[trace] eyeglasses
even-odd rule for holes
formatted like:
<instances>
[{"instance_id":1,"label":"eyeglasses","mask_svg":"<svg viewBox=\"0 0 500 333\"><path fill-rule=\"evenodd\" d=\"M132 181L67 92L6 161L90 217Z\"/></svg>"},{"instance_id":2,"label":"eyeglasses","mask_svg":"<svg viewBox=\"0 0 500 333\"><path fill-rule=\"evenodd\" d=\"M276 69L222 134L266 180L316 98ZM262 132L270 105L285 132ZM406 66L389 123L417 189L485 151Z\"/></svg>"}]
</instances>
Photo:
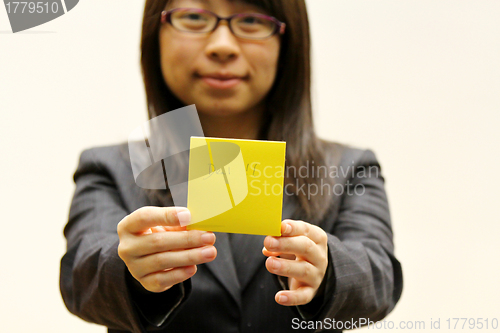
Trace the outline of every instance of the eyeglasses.
<instances>
[{"instance_id":1,"label":"eyeglasses","mask_svg":"<svg viewBox=\"0 0 500 333\"><path fill-rule=\"evenodd\" d=\"M285 31L286 24L271 16L254 13L245 13L235 14L228 17L221 17L214 13L207 10L194 8L175 8L161 13L161 23L169 23L176 29L180 31L194 33L209 33L214 31L218 26L220 21L227 21L230 31L239 38L260 40L269 38L277 33L283 34Z\"/></svg>"}]
</instances>

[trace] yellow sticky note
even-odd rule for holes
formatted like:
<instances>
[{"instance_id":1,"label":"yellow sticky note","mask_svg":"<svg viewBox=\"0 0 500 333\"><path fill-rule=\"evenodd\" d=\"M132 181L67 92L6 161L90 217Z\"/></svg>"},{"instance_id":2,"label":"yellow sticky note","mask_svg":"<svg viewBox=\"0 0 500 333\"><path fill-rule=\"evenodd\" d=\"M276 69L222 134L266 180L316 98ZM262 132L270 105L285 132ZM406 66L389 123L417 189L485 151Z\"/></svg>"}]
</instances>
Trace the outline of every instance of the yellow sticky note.
<instances>
[{"instance_id":1,"label":"yellow sticky note","mask_svg":"<svg viewBox=\"0 0 500 333\"><path fill-rule=\"evenodd\" d=\"M192 220L186 229L248 234L281 236L281 229L284 173L286 142L272 141L230 139L203 137L191 137L190 146L188 191L187 208L191 211Z\"/></svg>"}]
</instances>

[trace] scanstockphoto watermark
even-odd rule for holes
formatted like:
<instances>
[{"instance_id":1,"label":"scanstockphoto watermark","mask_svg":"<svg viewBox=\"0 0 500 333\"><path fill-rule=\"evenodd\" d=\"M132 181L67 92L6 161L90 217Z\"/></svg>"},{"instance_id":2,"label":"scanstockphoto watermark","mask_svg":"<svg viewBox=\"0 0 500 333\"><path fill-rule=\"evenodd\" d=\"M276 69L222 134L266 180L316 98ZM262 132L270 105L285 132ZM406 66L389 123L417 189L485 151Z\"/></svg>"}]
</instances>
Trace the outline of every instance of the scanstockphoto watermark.
<instances>
[{"instance_id":1,"label":"scanstockphoto watermark","mask_svg":"<svg viewBox=\"0 0 500 333\"><path fill-rule=\"evenodd\" d=\"M322 320L315 320L317 321L309 320L302 320L298 318L292 318L292 329L296 329L323 330L323 329L328 330L334 329L343 330L350 330L360 328L364 326L370 325L374 325L381 322L375 322L369 319L365 318L352 319L343 321L332 318L326 318Z\"/></svg>"},{"instance_id":2,"label":"scanstockphoto watermark","mask_svg":"<svg viewBox=\"0 0 500 333\"><path fill-rule=\"evenodd\" d=\"M342 321L338 321L332 318L327 318L315 321L310 320L308 321L297 318L292 319L292 329L309 329L314 330L323 329L330 330L328 329L349 330L364 327L369 330L391 330L395 329L400 330L438 330L442 329L453 330L468 330L499 329L499 322L498 318L490 318L484 317L478 318L474 317L466 318L463 317L459 318L430 318L430 320L415 320L401 321L397 322L384 320L380 321L373 321L367 318L361 318Z\"/></svg>"},{"instance_id":3,"label":"scanstockphoto watermark","mask_svg":"<svg viewBox=\"0 0 500 333\"><path fill-rule=\"evenodd\" d=\"M392 321L373 321L367 318L361 318L342 321L331 318L326 318L322 320L312 321L313 320L306 321L295 317L292 321L292 329L303 329L316 330L321 329L329 330L333 329L344 330L350 330L360 328L365 326L369 329L409 329L420 330L425 329L425 321L402 321L397 324Z\"/></svg>"},{"instance_id":4,"label":"scanstockphoto watermark","mask_svg":"<svg viewBox=\"0 0 500 333\"><path fill-rule=\"evenodd\" d=\"M290 196L296 195L310 199L317 196L337 195L358 196L364 195L370 182L367 178L374 179L381 178L379 165L359 165L358 161L345 161L340 165L330 165L316 164L314 160L307 160L299 165L290 165L281 160L272 162L257 152L242 153L239 142L218 142L215 148L213 138L207 138L203 141L204 135L196 108L193 104L160 115L137 127L130 133L128 143L131 166L135 182L140 188L154 190L170 190L175 206L187 207L188 185L205 181L212 186L222 185L221 189L227 189L227 195L234 198L234 194L238 193L238 200L231 202L231 207L248 196L279 196L283 194ZM216 148L218 157L214 159L212 150ZM198 143L191 146L192 139Z\"/></svg>"},{"instance_id":5,"label":"scanstockphoto watermark","mask_svg":"<svg viewBox=\"0 0 500 333\"><path fill-rule=\"evenodd\" d=\"M309 199L317 195L322 195L332 194L340 196L345 194L349 196L355 195L360 196L364 194L366 190L364 184L359 181L364 178L376 178L380 176L380 168L374 165L368 166L355 166L353 160L351 165L343 166L334 165L330 166L321 165L321 166L314 165L314 160L310 164L308 160L306 163L299 167L293 166L284 166L286 167L264 165L259 162L245 163L246 175L249 182L249 195L255 196L266 195L280 195L283 191L287 196L296 195L301 195L305 196ZM212 164L208 164L208 170L204 179L223 173L231 174L231 168L229 165L225 170L219 169L215 169ZM286 179L293 180L288 182L284 186L271 181L273 179L285 176ZM309 178L315 178L316 182L304 182L300 180ZM347 179L343 184L334 180L341 178Z\"/></svg>"},{"instance_id":6,"label":"scanstockphoto watermark","mask_svg":"<svg viewBox=\"0 0 500 333\"><path fill-rule=\"evenodd\" d=\"M334 194L340 196L344 194L351 196L355 195L360 196L364 194L366 190L364 184L353 184L349 179L346 183L345 186L339 183L331 184L321 179L319 184L316 183L300 184L298 179L295 179L294 183L288 183L284 185L284 194L289 196L302 194L302 195L307 196L308 200L317 195L321 195ZM272 185L265 180L254 179L249 182L249 195L256 196L265 195L265 196L281 194L282 188L281 184L272 184Z\"/></svg>"},{"instance_id":7,"label":"scanstockphoto watermark","mask_svg":"<svg viewBox=\"0 0 500 333\"><path fill-rule=\"evenodd\" d=\"M355 161L351 161L351 165L343 166L333 165L329 166L323 165L315 165L315 162L307 160L304 164L298 167L294 166L286 166L283 168L279 166L275 166L275 167L263 165L259 162L247 163L245 166L247 175L252 177L259 178L263 175L266 178L278 177L283 175L287 178L320 178L327 179L325 178L337 179L342 177L345 178L362 178L379 177L380 169L379 167L374 165L366 166L356 166ZM209 169L213 170L213 165L209 165Z\"/></svg>"}]
</instances>

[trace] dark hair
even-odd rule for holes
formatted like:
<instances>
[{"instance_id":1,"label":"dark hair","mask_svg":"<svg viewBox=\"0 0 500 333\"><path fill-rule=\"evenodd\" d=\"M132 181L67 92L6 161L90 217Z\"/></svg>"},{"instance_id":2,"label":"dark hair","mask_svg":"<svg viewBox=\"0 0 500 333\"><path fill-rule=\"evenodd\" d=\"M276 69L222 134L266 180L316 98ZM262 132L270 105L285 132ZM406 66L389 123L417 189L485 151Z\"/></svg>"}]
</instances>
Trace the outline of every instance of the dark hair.
<instances>
[{"instance_id":1,"label":"dark hair","mask_svg":"<svg viewBox=\"0 0 500 333\"><path fill-rule=\"evenodd\" d=\"M275 82L266 98L266 109L259 137L261 139L280 141L287 141L286 167L297 170L308 161L307 167L311 168L326 165L326 142L316 137L312 119L311 96L310 38L307 12L304 0L245 0L244 2L257 6L286 24L286 32L282 35L278 67ZM159 41L160 15L170 0L146 0L142 27L141 50L141 63L150 119L172 110L185 106L171 91L164 81L161 71ZM285 185L293 189L301 209L295 212L295 216L313 223L318 223L324 217L331 205L331 198L327 195L316 195L309 198L307 194L297 190L297 186L308 188L309 184L320 186L320 177L296 178L285 173ZM333 179L328 176L324 180L333 186Z\"/></svg>"}]
</instances>

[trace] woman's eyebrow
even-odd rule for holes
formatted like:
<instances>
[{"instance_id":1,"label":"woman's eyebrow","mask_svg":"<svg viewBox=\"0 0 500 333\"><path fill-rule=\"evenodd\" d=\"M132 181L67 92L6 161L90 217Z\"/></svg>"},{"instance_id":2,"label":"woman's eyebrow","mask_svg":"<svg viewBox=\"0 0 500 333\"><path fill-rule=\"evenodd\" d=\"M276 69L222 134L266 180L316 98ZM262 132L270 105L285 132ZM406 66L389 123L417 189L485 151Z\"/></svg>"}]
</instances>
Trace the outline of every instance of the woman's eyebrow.
<instances>
[{"instance_id":1,"label":"woman's eyebrow","mask_svg":"<svg viewBox=\"0 0 500 333\"><path fill-rule=\"evenodd\" d=\"M177 0L172 0L171 2L170 0L170 5L173 6L174 6L180 2L182 3L189 2L208 3L207 2L207 0L186 0L188 1L184 0L185 1Z\"/></svg>"}]
</instances>

